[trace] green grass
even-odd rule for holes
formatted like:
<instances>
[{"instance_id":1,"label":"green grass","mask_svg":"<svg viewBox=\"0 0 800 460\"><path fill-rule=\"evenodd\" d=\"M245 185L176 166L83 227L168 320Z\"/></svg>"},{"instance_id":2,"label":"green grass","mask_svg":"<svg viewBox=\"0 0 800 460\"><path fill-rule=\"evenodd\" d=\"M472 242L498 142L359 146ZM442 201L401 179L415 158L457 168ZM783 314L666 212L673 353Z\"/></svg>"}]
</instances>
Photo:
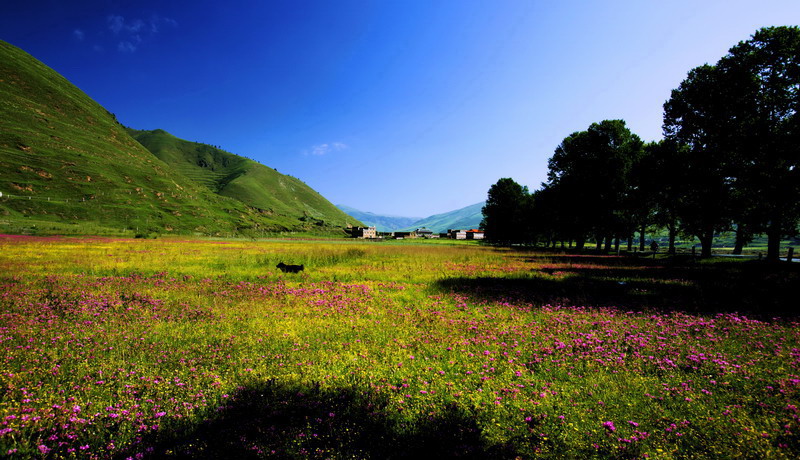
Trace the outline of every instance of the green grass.
<instances>
[{"instance_id":1,"label":"green grass","mask_svg":"<svg viewBox=\"0 0 800 460\"><path fill-rule=\"evenodd\" d=\"M573 255L488 247L466 242L273 241L4 237L0 237L0 431L0 453L21 457L93 457L320 458L623 458L797 458L800 451L798 352L800 344L794 288L800 280L800 267L794 265L720 261L695 264L686 259L639 260L625 257ZM274 269L277 262L305 264L305 272L293 276Z\"/></svg>"}]
</instances>

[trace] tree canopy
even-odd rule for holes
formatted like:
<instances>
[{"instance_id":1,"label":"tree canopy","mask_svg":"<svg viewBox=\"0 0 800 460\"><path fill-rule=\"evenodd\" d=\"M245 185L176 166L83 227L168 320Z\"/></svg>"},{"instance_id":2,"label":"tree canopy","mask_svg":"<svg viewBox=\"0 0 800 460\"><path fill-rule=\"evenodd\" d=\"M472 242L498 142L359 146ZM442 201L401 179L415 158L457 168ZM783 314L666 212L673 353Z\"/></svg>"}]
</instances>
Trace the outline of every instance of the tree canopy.
<instances>
[{"instance_id":1,"label":"tree canopy","mask_svg":"<svg viewBox=\"0 0 800 460\"><path fill-rule=\"evenodd\" d=\"M757 231L766 231L769 240L768 258L777 260L780 237L795 233L800 213L800 179L798 145L798 108L800 100L800 31L797 27L771 27L758 30L752 38L735 46L714 66L706 65L692 69L664 106L664 136L688 147L685 199L680 214L683 227L700 238L704 255L710 255L711 238L715 232L729 228L731 223Z\"/></svg>"},{"instance_id":2,"label":"tree canopy","mask_svg":"<svg viewBox=\"0 0 800 460\"><path fill-rule=\"evenodd\" d=\"M625 238L630 246L635 232L640 232L640 247L644 249L644 234L648 227L668 228L672 253L677 232L699 237L703 256L710 256L714 235L734 228L737 232L737 250L756 233L767 233L769 259L777 260L781 237L797 235L800 216L800 27L769 27L758 30L751 38L736 45L715 64L692 68L664 105L663 140L645 145L621 120L604 120L565 137L549 160L547 182L532 194L508 177L492 186L484 211L486 236L495 241L574 241L580 249L589 237L605 249Z\"/></svg>"},{"instance_id":3,"label":"tree canopy","mask_svg":"<svg viewBox=\"0 0 800 460\"><path fill-rule=\"evenodd\" d=\"M526 228L525 209L529 200L528 189L509 178L502 178L490 188L486 202L482 210L484 217L481 225L490 241L502 243L510 243L519 242L525 239Z\"/></svg>"}]
</instances>

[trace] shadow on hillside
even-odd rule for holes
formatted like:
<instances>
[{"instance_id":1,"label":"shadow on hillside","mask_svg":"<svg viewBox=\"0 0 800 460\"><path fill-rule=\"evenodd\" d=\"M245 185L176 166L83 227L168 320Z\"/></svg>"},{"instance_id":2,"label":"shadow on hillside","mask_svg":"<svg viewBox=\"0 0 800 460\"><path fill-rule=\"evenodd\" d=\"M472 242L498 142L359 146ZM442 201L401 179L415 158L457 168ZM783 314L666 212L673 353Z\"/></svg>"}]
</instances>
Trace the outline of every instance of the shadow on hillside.
<instances>
[{"instance_id":1,"label":"shadow on hillside","mask_svg":"<svg viewBox=\"0 0 800 460\"><path fill-rule=\"evenodd\" d=\"M476 423L456 406L449 406L443 411L407 426L399 426L389 420L382 411L382 404L366 401L355 392L292 387L268 381L257 387L245 388L232 396L230 404L216 413L214 418L198 426L171 427L143 440L134 450L125 453L119 458L145 451L149 458L188 458L243 459L270 457L275 458L373 458L397 459L418 458L453 458L474 459L515 457L507 448L485 446Z\"/></svg>"},{"instance_id":2,"label":"shadow on hillside","mask_svg":"<svg viewBox=\"0 0 800 460\"><path fill-rule=\"evenodd\" d=\"M757 262L721 262L709 264L693 264L684 259L666 260L568 256L544 256L543 260L525 255L527 261L535 263L549 262L542 268L533 270L525 277L456 277L439 280L438 286L448 291L467 295L479 300L546 305L601 307L608 306L634 310L649 309L703 313L738 312L764 318L800 316L800 290L800 267L786 264L776 265Z\"/></svg>"}]
</instances>

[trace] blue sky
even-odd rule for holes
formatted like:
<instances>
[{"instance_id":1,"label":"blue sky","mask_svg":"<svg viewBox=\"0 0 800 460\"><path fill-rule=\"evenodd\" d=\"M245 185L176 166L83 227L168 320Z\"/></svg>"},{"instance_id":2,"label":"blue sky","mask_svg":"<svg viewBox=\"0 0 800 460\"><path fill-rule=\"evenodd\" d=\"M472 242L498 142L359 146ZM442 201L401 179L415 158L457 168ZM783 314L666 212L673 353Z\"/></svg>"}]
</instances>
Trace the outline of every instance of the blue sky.
<instances>
[{"instance_id":1,"label":"blue sky","mask_svg":"<svg viewBox=\"0 0 800 460\"><path fill-rule=\"evenodd\" d=\"M6 1L0 16L0 39L20 47L56 70L116 115L123 124L139 129L164 129L181 138L217 145L302 179L333 202L376 213L421 217L452 210L484 200L489 187L504 176L535 189L545 179L547 160L564 137L603 119L621 118L645 140L661 139L662 104L693 67L718 61L736 42L747 39L761 26L800 24L800 1L645 1L473 1L469 0L339 1L76 1Z\"/></svg>"}]
</instances>

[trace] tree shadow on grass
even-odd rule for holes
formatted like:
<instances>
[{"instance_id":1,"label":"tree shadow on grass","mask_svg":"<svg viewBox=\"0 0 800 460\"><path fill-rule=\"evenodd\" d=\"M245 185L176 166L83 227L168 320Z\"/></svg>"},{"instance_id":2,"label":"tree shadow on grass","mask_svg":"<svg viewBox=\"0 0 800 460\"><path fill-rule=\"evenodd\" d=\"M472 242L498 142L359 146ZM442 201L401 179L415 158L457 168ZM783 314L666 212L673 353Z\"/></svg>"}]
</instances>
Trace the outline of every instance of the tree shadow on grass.
<instances>
[{"instance_id":1,"label":"tree shadow on grass","mask_svg":"<svg viewBox=\"0 0 800 460\"><path fill-rule=\"evenodd\" d=\"M375 458L379 459L442 458L480 459L485 458L515 458L509 446L487 446L475 421L454 404L426 418L409 423L398 422L384 412L384 405L351 390L325 390L315 387L296 387L269 381L254 387L244 388L231 397L231 402L202 424L170 427L142 440L134 450L124 453L121 458L140 452L146 452L149 458L206 458L223 459L280 458Z\"/></svg>"},{"instance_id":2,"label":"tree shadow on grass","mask_svg":"<svg viewBox=\"0 0 800 460\"><path fill-rule=\"evenodd\" d=\"M555 263L552 256L544 256L550 263L521 276L499 277L452 277L438 281L438 287L481 300L546 305L601 307L611 306L631 310L661 310L700 313L716 313L737 312L763 318L800 316L800 264L778 265L759 262L721 262L710 264L694 264L687 260L643 260L620 258L591 258L591 265L587 265L587 259L564 256ZM529 262L538 262L533 258L526 256Z\"/></svg>"}]
</instances>

